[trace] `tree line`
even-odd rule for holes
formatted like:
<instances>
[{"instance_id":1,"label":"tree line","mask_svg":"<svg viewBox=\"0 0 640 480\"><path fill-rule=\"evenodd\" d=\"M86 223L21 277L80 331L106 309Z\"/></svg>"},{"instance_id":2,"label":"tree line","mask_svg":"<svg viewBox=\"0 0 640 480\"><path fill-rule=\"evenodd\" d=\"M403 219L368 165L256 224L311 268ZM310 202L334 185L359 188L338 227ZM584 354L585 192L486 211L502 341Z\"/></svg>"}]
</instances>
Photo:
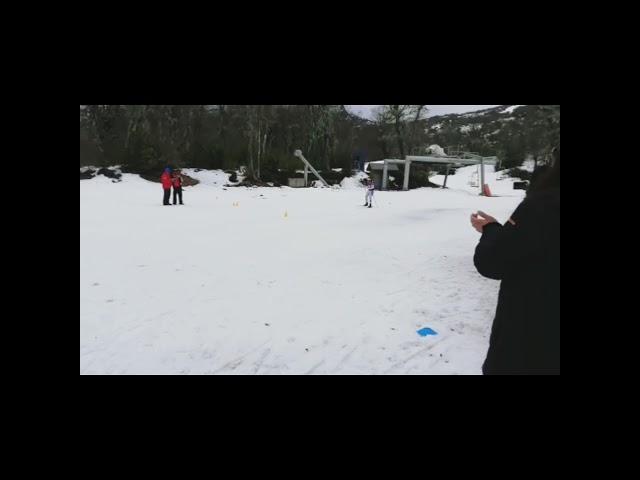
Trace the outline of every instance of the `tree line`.
<instances>
[{"instance_id":1,"label":"tree line","mask_svg":"<svg viewBox=\"0 0 640 480\"><path fill-rule=\"evenodd\" d=\"M344 175L350 175L356 156L364 156L369 160L388 158L402 158L431 144L440 142L448 145L464 142L476 150L496 150L509 161L523 160L527 151L543 157L555 141L556 129L559 142L559 112L538 110L523 131L508 132L508 128L522 129L521 123L506 127L500 139L492 142L483 137L462 134L453 128L435 133L429 130L427 121L428 107L424 105L385 105L378 108L372 121L355 116L343 105L80 105L80 164L98 166L122 165L125 171L154 174L167 165L208 169L236 170L245 166L247 177L256 182L278 181L282 172L291 172L301 168L299 160L292 155L296 149L301 149L314 167L325 172L341 168Z\"/></svg>"}]
</instances>

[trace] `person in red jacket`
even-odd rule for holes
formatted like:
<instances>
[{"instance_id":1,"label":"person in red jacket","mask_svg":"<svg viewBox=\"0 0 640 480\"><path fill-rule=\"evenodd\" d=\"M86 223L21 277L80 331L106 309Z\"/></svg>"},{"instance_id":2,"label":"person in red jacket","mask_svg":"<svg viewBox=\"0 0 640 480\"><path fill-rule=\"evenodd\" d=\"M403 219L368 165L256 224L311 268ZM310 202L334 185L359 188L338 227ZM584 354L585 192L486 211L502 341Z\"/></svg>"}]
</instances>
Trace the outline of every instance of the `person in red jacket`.
<instances>
[{"instance_id":1,"label":"person in red jacket","mask_svg":"<svg viewBox=\"0 0 640 480\"><path fill-rule=\"evenodd\" d=\"M177 205L175 204L178 197L180 201L180 205L184 205L182 195L182 187L183 181L180 170L176 170L172 176L173 192L173 205Z\"/></svg>"},{"instance_id":2,"label":"person in red jacket","mask_svg":"<svg viewBox=\"0 0 640 480\"><path fill-rule=\"evenodd\" d=\"M171 169L167 167L164 171L161 177L161 181L164 193L163 200L163 205L166 206L172 205L170 203L171 190L172 186Z\"/></svg>"}]
</instances>

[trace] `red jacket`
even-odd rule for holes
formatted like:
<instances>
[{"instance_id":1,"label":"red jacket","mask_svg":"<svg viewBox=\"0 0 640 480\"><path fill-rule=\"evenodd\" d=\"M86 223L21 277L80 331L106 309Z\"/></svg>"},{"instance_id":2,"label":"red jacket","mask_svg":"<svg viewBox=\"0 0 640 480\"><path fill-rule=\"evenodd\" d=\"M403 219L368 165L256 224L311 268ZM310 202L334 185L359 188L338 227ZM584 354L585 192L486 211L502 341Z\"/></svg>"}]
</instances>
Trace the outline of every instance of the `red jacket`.
<instances>
[{"instance_id":1,"label":"red jacket","mask_svg":"<svg viewBox=\"0 0 640 480\"><path fill-rule=\"evenodd\" d=\"M161 182L164 190L170 190L172 185L172 181L170 175L166 172L162 174L161 178Z\"/></svg>"},{"instance_id":2,"label":"red jacket","mask_svg":"<svg viewBox=\"0 0 640 480\"><path fill-rule=\"evenodd\" d=\"M176 188L181 188L182 186L182 178L179 176L175 176L172 181L173 183L173 187Z\"/></svg>"}]
</instances>

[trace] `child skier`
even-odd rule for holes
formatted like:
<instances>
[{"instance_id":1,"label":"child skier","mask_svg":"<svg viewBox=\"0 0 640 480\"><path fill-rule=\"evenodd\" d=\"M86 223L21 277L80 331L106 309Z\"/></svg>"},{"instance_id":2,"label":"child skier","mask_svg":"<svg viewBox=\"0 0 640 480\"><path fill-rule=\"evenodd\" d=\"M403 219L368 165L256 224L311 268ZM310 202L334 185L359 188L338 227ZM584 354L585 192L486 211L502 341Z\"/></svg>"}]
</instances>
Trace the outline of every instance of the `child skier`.
<instances>
[{"instance_id":1,"label":"child skier","mask_svg":"<svg viewBox=\"0 0 640 480\"><path fill-rule=\"evenodd\" d=\"M375 189L375 185L372 179L367 180L367 190L365 203L364 207L372 208L372 203Z\"/></svg>"}]
</instances>

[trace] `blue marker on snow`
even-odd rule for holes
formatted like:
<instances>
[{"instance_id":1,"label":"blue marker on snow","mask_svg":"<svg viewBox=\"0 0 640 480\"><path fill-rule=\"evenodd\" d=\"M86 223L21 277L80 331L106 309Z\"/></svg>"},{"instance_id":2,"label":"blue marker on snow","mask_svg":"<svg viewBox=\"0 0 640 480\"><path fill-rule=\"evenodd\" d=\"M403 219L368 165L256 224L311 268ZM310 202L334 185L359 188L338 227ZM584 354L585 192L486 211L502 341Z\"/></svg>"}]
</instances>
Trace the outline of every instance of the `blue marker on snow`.
<instances>
[{"instance_id":1,"label":"blue marker on snow","mask_svg":"<svg viewBox=\"0 0 640 480\"><path fill-rule=\"evenodd\" d=\"M423 329L422 329L417 332L420 336L424 337L431 336L436 336L439 334L430 328L425 328Z\"/></svg>"}]
</instances>

